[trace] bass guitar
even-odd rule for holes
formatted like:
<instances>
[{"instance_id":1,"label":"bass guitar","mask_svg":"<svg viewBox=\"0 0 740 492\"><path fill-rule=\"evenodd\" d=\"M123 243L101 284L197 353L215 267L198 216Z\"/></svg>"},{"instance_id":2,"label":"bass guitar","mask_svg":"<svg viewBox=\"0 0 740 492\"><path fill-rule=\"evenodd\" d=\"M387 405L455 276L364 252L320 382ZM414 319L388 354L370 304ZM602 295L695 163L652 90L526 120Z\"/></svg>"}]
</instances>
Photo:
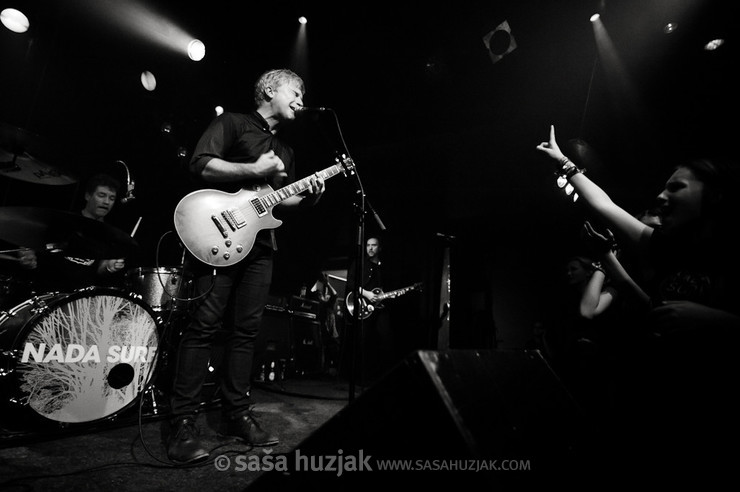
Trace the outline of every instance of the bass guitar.
<instances>
[{"instance_id":1,"label":"bass guitar","mask_svg":"<svg viewBox=\"0 0 740 492\"><path fill-rule=\"evenodd\" d=\"M374 303L369 302L364 296L360 296L359 309L360 309L359 316L362 319L367 319L375 310L384 308L383 301L389 299L396 298L411 291L422 289L422 283L418 282L410 286L391 291L385 292L378 288L372 290L378 297ZM355 292L350 292L346 298L346 305L348 313L353 317L355 310Z\"/></svg>"},{"instance_id":2,"label":"bass guitar","mask_svg":"<svg viewBox=\"0 0 740 492\"><path fill-rule=\"evenodd\" d=\"M245 188L235 193L231 193L210 189L197 190L183 197L174 210L174 223L177 234L187 250L202 262L215 267L222 267L234 265L246 257L253 247L257 233L264 229L274 229L281 225L283 221L273 218L272 209L286 199L309 189L311 177L315 175L325 180L340 174L353 173L354 165L352 159L343 155L335 158L336 164L275 191L267 183L250 190Z\"/></svg>"}]
</instances>

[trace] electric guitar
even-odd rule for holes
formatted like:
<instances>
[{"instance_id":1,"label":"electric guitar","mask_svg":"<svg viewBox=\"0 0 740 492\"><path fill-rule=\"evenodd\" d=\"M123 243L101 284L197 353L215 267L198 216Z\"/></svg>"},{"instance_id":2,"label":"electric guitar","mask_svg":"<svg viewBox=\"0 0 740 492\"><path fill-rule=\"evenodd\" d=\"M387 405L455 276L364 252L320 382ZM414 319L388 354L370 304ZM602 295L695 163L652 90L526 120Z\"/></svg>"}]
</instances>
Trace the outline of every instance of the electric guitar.
<instances>
[{"instance_id":1,"label":"electric guitar","mask_svg":"<svg viewBox=\"0 0 740 492\"><path fill-rule=\"evenodd\" d=\"M231 266L244 259L253 247L257 233L263 229L275 229L283 223L272 215L272 208L288 198L305 191L309 188L311 175L279 189L274 191L269 185L256 186L251 190L245 188L235 193L229 193L218 190L208 189L198 190L190 193L180 200L174 211L174 223L177 234L187 250L202 262L215 267ZM326 180L341 173L345 175L354 171L354 164L350 157L343 156L335 158L336 164L314 174Z\"/></svg>"},{"instance_id":2,"label":"electric guitar","mask_svg":"<svg viewBox=\"0 0 740 492\"><path fill-rule=\"evenodd\" d=\"M364 296L360 296L360 300L359 307L360 311L359 315L361 319L367 319L375 310L384 308L382 301L386 299L390 299L395 298L414 290L422 290L422 283L418 282L410 286L388 292L384 292L379 288L373 289L373 293L378 294L377 300L373 303L369 302ZM355 311L354 292L350 292L347 296L346 301L347 310L352 317Z\"/></svg>"}]
</instances>

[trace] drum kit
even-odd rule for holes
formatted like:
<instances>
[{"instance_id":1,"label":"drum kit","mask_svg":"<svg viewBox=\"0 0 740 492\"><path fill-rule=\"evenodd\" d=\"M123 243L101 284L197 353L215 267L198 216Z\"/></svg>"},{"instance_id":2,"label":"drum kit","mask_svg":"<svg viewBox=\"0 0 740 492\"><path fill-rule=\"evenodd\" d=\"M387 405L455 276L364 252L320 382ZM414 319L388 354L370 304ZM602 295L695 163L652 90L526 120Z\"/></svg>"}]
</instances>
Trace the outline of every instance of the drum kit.
<instances>
[{"instance_id":1,"label":"drum kit","mask_svg":"<svg viewBox=\"0 0 740 492\"><path fill-rule=\"evenodd\" d=\"M192 280L182 267L134 267L125 272L125 288L92 286L68 292L35 292L32 284L17 277L19 252L33 250L41 254L58 254L80 258L118 258L131 256L139 246L135 239L117 228L76 214L43 208L10 206L0 208L0 260L11 267L0 273L0 331L0 409L5 417L0 420L0 432L22 433L24 425L60 428L111 421L142 399L145 393L152 388L166 352L165 334L172 323L180 319L187 308ZM24 152L20 153L11 147L7 150L0 148L0 176L47 185L61 185L76 182L71 175L41 162Z\"/></svg>"}]
</instances>

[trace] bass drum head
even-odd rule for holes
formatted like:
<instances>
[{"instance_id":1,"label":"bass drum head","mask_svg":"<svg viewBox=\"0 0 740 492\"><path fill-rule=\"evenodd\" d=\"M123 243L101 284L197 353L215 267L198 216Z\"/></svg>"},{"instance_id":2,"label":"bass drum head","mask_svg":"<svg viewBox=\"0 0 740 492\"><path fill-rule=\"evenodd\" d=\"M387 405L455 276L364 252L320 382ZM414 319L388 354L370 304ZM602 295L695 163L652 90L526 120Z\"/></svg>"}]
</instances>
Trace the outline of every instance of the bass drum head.
<instances>
[{"instance_id":1,"label":"bass drum head","mask_svg":"<svg viewBox=\"0 0 740 492\"><path fill-rule=\"evenodd\" d=\"M110 417L124 410L140 396L153 375L159 343L158 327L151 309L139 299L115 289L87 288L68 294L59 294L31 299L16 309L18 316L27 316L28 320L15 338L13 349L15 367L13 372L20 394L19 401L46 419L69 424L92 422Z\"/></svg>"}]
</instances>

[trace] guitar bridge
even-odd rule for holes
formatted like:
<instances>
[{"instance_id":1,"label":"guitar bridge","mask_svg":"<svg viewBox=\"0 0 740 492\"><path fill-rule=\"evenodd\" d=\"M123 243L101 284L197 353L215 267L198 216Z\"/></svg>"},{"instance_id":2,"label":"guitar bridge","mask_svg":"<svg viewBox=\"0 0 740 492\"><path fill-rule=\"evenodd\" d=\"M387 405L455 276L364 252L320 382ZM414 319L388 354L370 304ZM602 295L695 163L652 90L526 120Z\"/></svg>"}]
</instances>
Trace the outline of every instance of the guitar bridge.
<instances>
[{"instance_id":1,"label":"guitar bridge","mask_svg":"<svg viewBox=\"0 0 740 492\"><path fill-rule=\"evenodd\" d=\"M220 213L229 226L231 227L232 231L236 231L237 229L246 226L246 220L242 213L240 209L236 208L232 208L223 211Z\"/></svg>"},{"instance_id":2,"label":"guitar bridge","mask_svg":"<svg viewBox=\"0 0 740 492\"><path fill-rule=\"evenodd\" d=\"M217 228L221 234L224 238L228 237L228 234L226 230L219 219L216 215L212 215L211 218Z\"/></svg>"},{"instance_id":3,"label":"guitar bridge","mask_svg":"<svg viewBox=\"0 0 740 492\"><path fill-rule=\"evenodd\" d=\"M266 208L258 196L249 201L250 202L258 216L258 217L262 217L263 216L267 213L267 209Z\"/></svg>"}]
</instances>

